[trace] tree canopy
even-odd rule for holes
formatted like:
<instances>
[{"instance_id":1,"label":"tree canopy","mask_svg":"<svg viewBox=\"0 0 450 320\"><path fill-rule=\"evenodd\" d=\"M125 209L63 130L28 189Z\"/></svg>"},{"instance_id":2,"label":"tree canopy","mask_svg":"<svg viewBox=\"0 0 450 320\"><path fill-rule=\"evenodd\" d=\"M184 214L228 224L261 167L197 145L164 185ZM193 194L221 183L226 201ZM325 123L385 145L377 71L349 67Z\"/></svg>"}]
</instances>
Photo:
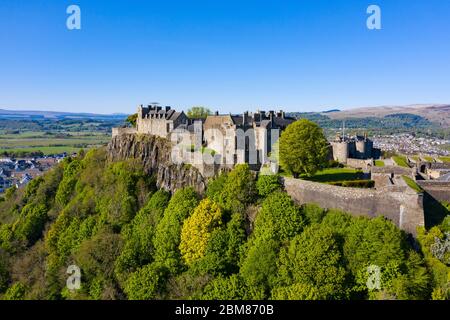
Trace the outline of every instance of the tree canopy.
<instances>
[{"instance_id":1,"label":"tree canopy","mask_svg":"<svg viewBox=\"0 0 450 320\"><path fill-rule=\"evenodd\" d=\"M187 116L192 119L203 119L207 117L209 115L211 115L211 113L210 109L207 108L202 106L192 106L187 112Z\"/></svg>"},{"instance_id":2,"label":"tree canopy","mask_svg":"<svg viewBox=\"0 0 450 320\"><path fill-rule=\"evenodd\" d=\"M384 218L356 217L342 211L322 208L314 204L297 205L284 190L277 176L256 176L247 165L239 165L208 183L208 188L202 196L190 187L179 189L172 194L157 188L154 177L148 175L137 159L116 162L108 159L105 149L101 148L65 160L40 178L33 180L27 187L14 190L0 205L0 299L9 299L288 299L312 300L323 299L450 299L448 250L441 246L449 240L449 219L430 229L420 228L414 243L392 222ZM68 266L79 266L82 277L80 290L69 290L66 285ZM370 275L368 266L378 266L380 273L380 288L368 288L367 282Z\"/></svg>"},{"instance_id":3,"label":"tree canopy","mask_svg":"<svg viewBox=\"0 0 450 320\"><path fill-rule=\"evenodd\" d=\"M328 162L329 146L322 129L318 125L311 121L305 119L301 119L289 125L282 133L279 140L279 159L281 168L287 172L292 174L296 177L303 173L309 176L314 175L317 171L325 167Z\"/></svg>"}]
</instances>

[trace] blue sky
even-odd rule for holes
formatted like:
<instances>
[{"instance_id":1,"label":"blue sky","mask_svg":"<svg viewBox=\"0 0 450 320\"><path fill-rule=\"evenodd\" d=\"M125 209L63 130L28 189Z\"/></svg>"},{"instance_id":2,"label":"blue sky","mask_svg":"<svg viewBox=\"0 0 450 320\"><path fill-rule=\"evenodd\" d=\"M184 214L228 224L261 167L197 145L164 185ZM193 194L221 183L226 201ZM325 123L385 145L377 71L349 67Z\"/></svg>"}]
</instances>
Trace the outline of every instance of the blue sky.
<instances>
[{"instance_id":1,"label":"blue sky","mask_svg":"<svg viewBox=\"0 0 450 320\"><path fill-rule=\"evenodd\" d=\"M396 105L419 103L450 103L450 0L338 0L270 0L161 0L157 1L131 0L2 0L0 4L0 108L16 109L53 110L72 112L133 113L137 104L154 102L185 109L193 105L202 105L225 112L282 107L288 111L317 111L336 107L345 109L359 106ZM382 30L371 31L366 28L366 9L371 4L380 5L382 12ZM72 4L80 5L82 29L71 31L66 28L66 8Z\"/></svg>"}]
</instances>

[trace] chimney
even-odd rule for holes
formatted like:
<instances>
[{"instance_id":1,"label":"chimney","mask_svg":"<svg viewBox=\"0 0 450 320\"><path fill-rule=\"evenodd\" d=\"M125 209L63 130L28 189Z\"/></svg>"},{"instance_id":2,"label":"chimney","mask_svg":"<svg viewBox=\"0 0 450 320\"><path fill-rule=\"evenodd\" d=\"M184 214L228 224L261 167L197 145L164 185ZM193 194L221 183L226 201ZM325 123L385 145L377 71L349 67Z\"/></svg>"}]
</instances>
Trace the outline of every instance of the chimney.
<instances>
[{"instance_id":1,"label":"chimney","mask_svg":"<svg viewBox=\"0 0 450 320\"><path fill-rule=\"evenodd\" d=\"M281 118L284 119L285 119L285 112L282 110L280 110L279 113Z\"/></svg>"},{"instance_id":2,"label":"chimney","mask_svg":"<svg viewBox=\"0 0 450 320\"><path fill-rule=\"evenodd\" d=\"M170 111L171 107L170 106L166 106L165 109L166 112Z\"/></svg>"},{"instance_id":3,"label":"chimney","mask_svg":"<svg viewBox=\"0 0 450 320\"><path fill-rule=\"evenodd\" d=\"M156 106L156 111L158 112L163 108L161 106Z\"/></svg>"},{"instance_id":4,"label":"chimney","mask_svg":"<svg viewBox=\"0 0 450 320\"><path fill-rule=\"evenodd\" d=\"M245 111L243 114L243 125L245 126L248 120L248 111Z\"/></svg>"},{"instance_id":5,"label":"chimney","mask_svg":"<svg viewBox=\"0 0 450 320\"><path fill-rule=\"evenodd\" d=\"M215 111L215 116L218 116L219 115L219 111Z\"/></svg>"},{"instance_id":6,"label":"chimney","mask_svg":"<svg viewBox=\"0 0 450 320\"><path fill-rule=\"evenodd\" d=\"M267 112L263 111L260 111L261 117L261 121L264 120L266 115L264 114Z\"/></svg>"},{"instance_id":7,"label":"chimney","mask_svg":"<svg viewBox=\"0 0 450 320\"><path fill-rule=\"evenodd\" d=\"M269 119L271 123L272 128L274 125L274 111L269 111Z\"/></svg>"}]
</instances>

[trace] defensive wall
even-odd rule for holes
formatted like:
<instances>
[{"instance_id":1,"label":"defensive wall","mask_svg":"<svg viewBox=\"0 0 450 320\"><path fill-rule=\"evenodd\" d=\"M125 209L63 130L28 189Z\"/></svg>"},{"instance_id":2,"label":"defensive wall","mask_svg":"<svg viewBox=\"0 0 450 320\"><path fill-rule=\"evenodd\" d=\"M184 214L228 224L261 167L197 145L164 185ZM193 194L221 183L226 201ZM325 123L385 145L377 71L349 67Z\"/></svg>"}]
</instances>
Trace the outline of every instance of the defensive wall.
<instances>
[{"instance_id":1,"label":"defensive wall","mask_svg":"<svg viewBox=\"0 0 450 320\"><path fill-rule=\"evenodd\" d=\"M323 208L330 209L338 209L352 214L356 216L376 217L381 215L389 219L400 228L409 233L416 235L416 227L425 225L423 202L423 194L416 192L410 188L401 188L396 186L379 189L368 189L350 188L335 186L298 179L288 178L284 178L284 184L286 192L290 195L297 204L314 203Z\"/></svg>"},{"instance_id":2,"label":"defensive wall","mask_svg":"<svg viewBox=\"0 0 450 320\"><path fill-rule=\"evenodd\" d=\"M423 189L431 196L435 199L439 201L445 201L450 202L450 182L445 181L429 180L416 180L417 184Z\"/></svg>"}]
</instances>

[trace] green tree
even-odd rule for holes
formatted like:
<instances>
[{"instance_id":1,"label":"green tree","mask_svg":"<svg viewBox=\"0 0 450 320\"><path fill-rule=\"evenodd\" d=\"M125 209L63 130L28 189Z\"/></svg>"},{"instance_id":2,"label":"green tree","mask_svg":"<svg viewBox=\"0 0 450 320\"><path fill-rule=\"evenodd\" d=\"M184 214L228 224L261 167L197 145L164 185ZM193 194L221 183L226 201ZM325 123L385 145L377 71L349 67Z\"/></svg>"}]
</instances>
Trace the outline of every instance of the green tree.
<instances>
[{"instance_id":1,"label":"green tree","mask_svg":"<svg viewBox=\"0 0 450 320\"><path fill-rule=\"evenodd\" d=\"M220 200L221 194L226 182L227 182L227 173L223 172L220 175L208 183L206 192L206 196L212 200L213 200L219 204Z\"/></svg>"},{"instance_id":2,"label":"green tree","mask_svg":"<svg viewBox=\"0 0 450 320\"><path fill-rule=\"evenodd\" d=\"M210 282L205 288L201 299L208 300L245 300L247 297L247 289L243 283L243 281L238 274L234 274L229 277L219 277Z\"/></svg>"},{"instance_id":3,"label":"green tree","mask_svg":"<svg viewBox=\"0 0 450 320\"><path fill-rule=\"evenodd\" d=\"M23 240L27 240L29 244L33 244L36 241L42 236L42 232L44 228L45 223L48 219L46 206L42 204L36 206L32 204L27 204L22 210L19 218L13 226L14 231L17 238Z\"/></svg>"},{"instance_id":4,"label":"green tree","mask_svg":"<svg viewBox=\"0 0 450 320\"><path fill-rule=\"evenodd\" d=\"M216 275L221 275L225 276L239 271L238 264L241 252L241 249L245 242L246 238L244 219L241 214L236 213L232 215L231 220L227 223L226 228L218 228L212 231L211 236L208 242L204 257L197 262L195 266L191 265L191 269L200 274L205 273Z\"/></svg>"},{"instance_id":5,"label":"green tree","mask_svg":"<svg viewBox=\"0 0 450 320\"><path fill-rule=\"evenodd\" d=\"M3 297L4 300L23 300L25 296L26 291L26 287L22 284L20 282L16 282L10 287L8 289L5 293Z\"/></svg>"},{"instance_id":6,"label":"green tree","mask_svg":"<svg viewBox=\"0 0 450 320\"><path fill-rule=\"evenodd\" d=\"M204 119L209 115L211 115L211 111L207 108L202 106L193 106L195 107L191 107L187 112L187 116L192 119Z\"/></svg>"},{"instance_id":7,"label":"green tree","mask_svg":"<svg viewBox=\"0 0 450 320\"><path fill-rule=\"evenodd\" d=\"M136 127L138 114L136 113L131 115L130 115L127 117L125 121L131 125L132 127Z\"/></svg>"},{"instance_id":8,"label":"green tree","mask_svg":"<svg viewBox=\"0 0 450 320\"><path fill-rule=\"evenodd\" d=\"M344 247L344 253L350 269L354 274L362 268L366 268L370 263L382 267L388 265L388 263L394 263L401 266L406 259L404 234L390 221L383 217L379 217L372 219L363 217L353 219L347 230Z\"/></svg>"},{"instance_id":9,"label":"green tree","mask_svg":"<svg viewBox=\"0 0 450 320\"><path fill-rule=\"evenodd\" d=\"M297 177L301 174L305 174L309 176L313 175L319 170L325 167L328 163L329 145L325 137L321 128L316 123L303 119L290 124L280 136L279 155L281 168Z\"/></svg>"},{"instance_id":10,"label":"green tree","mask_svg":"<svg viewBox=\"0 0 450 320\"><path fill-rule=\"evenodd\" d=\"M240 274L249 290L249 298L252 299L258 300L267 298L271 289L277 283L277 265L276 263L280 246L279 241L260 237L253 241L249 248L240 268Z\"/></svg>"},{"instance_id":11,"label":"green tree","mask_svg":"<svg viewBox=\"0 0 450 320\"><path fill-rule=\"evenodd\" d=\"M75 263L82 270L83 282L82 289L88 292L101 284L101 288L96 288L96 295L92 298L113 299L117 299L118 293L116 289L117 285L115 281L114 272L114 263L122 250L123 242L119 235L112 233L109 228L103 229L91 239L83 241L78 250L73 254Z\"/></svg>"},{"instance_id":12,"label":"green tree","mask_svg":"<svg viewBox=\"0 0 450 320\"><path fill-rule=\"evenodd\" d=\"M116 264L115 271L117 276L122 280L131 272L135 271L139 267L152 262L154 253L153 238L156 231L156 227L163 216L163 212L169 201L170 195L162 189L153 194L148 202L138 213L133 219L122 231L122 235L125 241L124 247L115 263Z\"/></svg>"},{"instance_id":13,"label":"green tree","mask_svg":"<svg viewBox=\"0 0 450 320\"><path fill-rule=\"evenodd\" d=\"M309 224L317 223L321 223L323 219L326 215L326 211L317 205L315 204L304 204L301 209Z\"/></svg>"},{"instance_id":14,"label":"green tree","mask_svg":"<svg viewBox=\"0 0 450 320\"><path fill-rule=\"evenodd\" d=\"M211 237L211 232L222 224L222 211L219 206L207 198L202 200L191 216L184 221L181 234L180 251L187 265L189 265L203 257L204 257L209 240Z\"/></svg>"},{"instance_id":15,"label":"green tree","mask_svg":"<svg viewBox=\"0 0 450 320\"><path fill-rule=\"evenodd\" d=\"M155 260L166 266L173 274L181 270L182 264L179 248L181 231L184 220L189 217L197 206L198 202L198 196L193 188L185 188L176 191L169 202L162 219L157 226L154 239L155 255Z\"/></svg>"},{"instance_id":16,"label":"green tree","mask_svg":"<svg viewBox=\"0 0 450 320\"><path fill-rule=\"evenodd\" d=\"M256 185L258 192L258 193L261 197L265 197L269 195L271 193L275 191L279 191L283 188L280 182L280 177L277 175L259 175Z\"/></svg>"},{"instance_id":17,"label":"green tree","mask_svg":"<svg viewBox=\"0 0 450 320\"><path fill-rule=\"evenodd\" d=\"M65 165L63 178L59 185L56 195L56 199L57 203L63 206L67 204L73 194L74 189L79 177L79 173L80 173L82 169L82 163L78 160L74 160Z\"/></svg>"},{"instance_id":18,"label":"green tree","mask_svg":"<svg viewBox=\"0 0 450 320\"><path fill-rule=\"evenodd\" d=\"M163 267L157 264L148 264L131 274L126 283L124 290L130 300L149 300L157 298L159 294L160 295L167 277L167 270Z\"/></svg>"},{"instance_id":19,"label":"green tree","mask_svg":"<svg viewBox=\"0 0 450 320\"><path fill-rule=\"evenodd\" d=\"M444 263L434 255L431 249L438 241L444 241L445 237L444 233L442 231L441 226L434 226L429 231L422 227L418 229L418 233L417 238L424 256L427 269L430 270L431 281L433 289L432 298L436 300L441 300L450 299L450 267Z\"/></svg>"},{"instance_id":20,"label":"green tree","mask_svg":"<svg viewBox=\"0 0 450 320\"><path fill-rule=\"evenodd\" d=\"M279 240L286 240L293 237L297 234L301 232L305 224L304 219L300 210L293 202L289 195L284 192L278 191L270 194L263 202L261 209L256 218L255 223L254 236L257 237L273 238Z\"/></svg>"},{"instance_id":21,"label":"green tree","mask_svg":"<svg viewBox=\"0 0 450 320\"><path fill-rule=\"evenodd\" d=\"M272 290L272 299L275 300L325 300L327 297L318 289L311 285L303 283L296 283L292 285L284 287L278 287Z\"/></svg>"},{"instance_id":22,"label":"green tree","mask_svg":"<svg viewBox=\"0 0 450 320\"><path fill-rule=\"evenodd\" d=\"M17 188L15 186L11 186L13 187L8 188L5 193L5 197L4 197L6 201L9 201L10 200L15 196Z\"/></svg>"},{"instance_id":23,"label":"green tree","mask_svg":"<svg viewBox=\"0 0 450 320\"><path fill-rule=\"evenodd\" d=\"M313 225L306 228L302 234L296 236L290 243L288 248L283 248L280 253L279 264L279 268L280 282L288 286L298 283L313 287L319 291L319 295L328 299L339 299L346 298L346 271L344 267L343 256L339 246L339 241L328 226ZM309 291L305 296L311 295Z\"/></svg>"},{"instance_id":24,"label":"green tree","mask_svg":"<svg viewBox=\"0 0 450 320\"><path fill-rule=\"evenodd\" d=\"M1 249L0 250L0 293L3 293L8 287L9 276L8 265L8 261L9 263L8 257L5 252Z\"/></svg>"},{"instance_id":25,"label":"green tree","mask_svg":"<svg viewBox=\"0 0 450 320\"><path fill-rule=\"evenodd\" d=\"M224 209L233 212L243 212L246 206L255 201L257 193L254 174L250 170L248 164L239 164L228 174L219 197L218 202Z\"/></svg>"}]
</instances>

